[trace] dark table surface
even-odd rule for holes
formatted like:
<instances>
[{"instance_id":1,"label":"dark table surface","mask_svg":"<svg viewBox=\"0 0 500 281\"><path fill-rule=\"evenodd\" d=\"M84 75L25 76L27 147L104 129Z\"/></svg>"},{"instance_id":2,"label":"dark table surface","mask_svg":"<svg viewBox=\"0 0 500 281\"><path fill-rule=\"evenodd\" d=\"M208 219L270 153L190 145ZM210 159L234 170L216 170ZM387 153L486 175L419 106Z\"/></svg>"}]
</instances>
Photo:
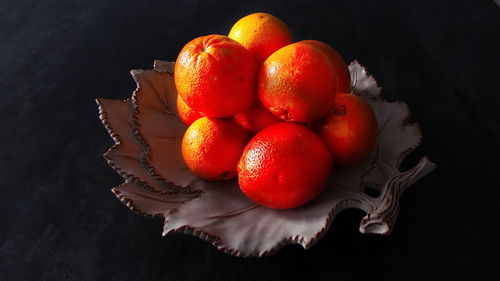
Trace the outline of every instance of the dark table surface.
<instances>
[{"instance_id":1,"label":"dark table surface","mask_svg":"<svg viewBox=\"0 0 500 281\"><path fill-rule=\"evenodd\" d=\"M500 259L500 247L497 239L500 228L499 178L500 108L499 72L500 54L500 9L494 1L322 1L293 2L269 0L258 3L221 1L110 1L2 0L0 4L0 188L0 280L380 280L439 280L444 277L474 280L500 280L500 274L485 262ZM100 97L124 99L130 96L135 86L128 71L133 68L151 68L153 59L174 60L181 47L194 37L213 33L226 34L238 18L256 11L270 12L288 23L295 40L316 39L332 44L349 61L357 59L379 80L387 99L406 101L412 110L412 119L420 123L424 132L424 143L407 161L411 164L425 154L439 166L436 170L409 189L401 199L401 213L391 236L366 236L358 233L358 223L364 214L359 211L345 211L337 217L328 234L307 252L298 246L287 246L275 255L264 258L236 258L220 252L206 242L186 235L173 235L162 239L162 220L146 218L133 213L114 197L109 189L123 181L100 157L113 143L101 124L94 99Z\"/></svg>"}]
</instances>

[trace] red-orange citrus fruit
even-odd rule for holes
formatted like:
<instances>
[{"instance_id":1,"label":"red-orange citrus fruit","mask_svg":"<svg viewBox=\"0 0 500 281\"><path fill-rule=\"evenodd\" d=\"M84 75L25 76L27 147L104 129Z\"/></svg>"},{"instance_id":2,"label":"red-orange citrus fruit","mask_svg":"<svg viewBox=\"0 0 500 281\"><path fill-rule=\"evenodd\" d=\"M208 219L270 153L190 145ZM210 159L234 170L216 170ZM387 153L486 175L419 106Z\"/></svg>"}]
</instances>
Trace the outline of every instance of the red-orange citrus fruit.
<instances>
[{"instance_id":1,"label":"red-orange citrus fruit","mask_svg":"<svg viewBox=\"0 0 500 281\"><path fill-rule=\"evenodd\" d=\"M260 69L258 76L258 94L261 101L265 107L275 115L284 120L289 121L305 123L314 121L324 116L333 104L334 96L336 92L337 82L337 77L329 58L318 48L311 44L299 42L283 47L271 55L263 64Z\"/></svg>"},{"instance_id":2,"label":"red-orange citrus fruit","mask_svg":"<svg viewBox=\"0 0 500 281\"><path fill-rule=\"evenodd\" d=\"M235 115L235 121L242 127L251 133L255 134L272 124L283 121L268 111L261 103L257 98L254 103L251 107L246 110Z\"/></svg>"},{"instance_id":3,"label":"red-orange citrus fruit","mask_svg":"<svg viewBox=\"0 0 500 281\"><path fill-rule=\"evenodd\" d=\"M360 98L354 95L345 93L336 95L334 105L331 111L321 120L314 125L313 128L323 140L326 146L330 152L336 165L345 166L353 165L366 159L373 149L376 143L378 135L378 125L376 117L370 105Z\"/></svg>"},{"instance_id":4,"label":"red-orange citrus fruit","mask_svg":"<svg viewBox=\"0 0 500 281\"><path fill-rule=\"evenodd\" d=\"M226 36L218 35L209 35L194 39L184 46L177 59L174 71L174 79L178 93L189 107L207 117L229 117L248 108L254 102L257 67L256 62L248 50L239 43Z\"/></svg>"},{"instance_id":5,"label":"red-orange citrus fruit","mask_svg":"<svg viewBox=\"0 0 500 281\"><path fill-rule=\"evenodd\" d=\"M180 118L184 124L188 126L192 124L195 121L203 116L199 113L193 110L184 102L180 96L179 94L177 97L177 110Z\"/></svg>"},{"instance_id":6,"label":"red-orange citrus fruit","mask_svg":"<svg viewBox=\"0 0 500 281\"><path fill-rule=\"evenodd\" d=\"M348 66L344 59L337 51L327 44L320 41L314 40L305 40L300 42L311 44L316 47L320 49L323 53L327 55L331 62L336 73L337 77L337 92L344 93L351 93L352 88L350 73Z\"/></svg>"},{"instance_id":7,"label":"red-orange citrus fruit","mask_svg":"<svg viewBox=\"0 0 500 281\"><path fill-rule=\"evenodd\" d=\"M202 117L191 124L186 131L182 141L182 156L188 168L200 178L208 180L226 180L235 177L237 173L237 165L243 150L249 139L249 137L245 130L236 124L233 120L227 119L214 119Z\"/></svg>"},{"instance_id":8,"label":"red-orange citrus fruit","mask_svg":"<svg viewBox=\"0 0 500 281\"><path fill-rule=\"evenodd\" d=\"M292 38L288 26L279 19L267 13L255 13L246 16L237 21L230 30L228 37L229 37L237 41L247 48L252 54L259 65L268 57L277 50L287 45L292 43Z\"/></svg>"},{"instance_id":9,"label":"red-orange citrus fruit","mask_svg":"<svg viewBox=\"0 0 500 281\"><path fill-rule=\"evenodd\" d=\"M273 208L284 209L299 207L313 199L323 190L332 169L332 159L321 139L311 130L302 125L289 122L281 122L267 127L252 138L246 147L238 164L238 176L240 188L250 199L259 204Z\"/></svg>"}]
</instances>

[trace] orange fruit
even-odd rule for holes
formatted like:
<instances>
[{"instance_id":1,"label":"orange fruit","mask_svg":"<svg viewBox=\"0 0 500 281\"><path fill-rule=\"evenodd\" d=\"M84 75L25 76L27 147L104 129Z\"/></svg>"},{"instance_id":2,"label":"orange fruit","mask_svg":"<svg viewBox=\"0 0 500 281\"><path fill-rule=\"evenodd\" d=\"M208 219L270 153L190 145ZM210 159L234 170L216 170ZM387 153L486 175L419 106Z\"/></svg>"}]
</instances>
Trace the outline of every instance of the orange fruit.
<instances>
[{"instance_id":1,"label":"orange fruit","mask_svg":"<svg viewBox=\"0 0 500 281\"><path fill-rule=\"evenodd\" d=\"M257 64L260 65L268 57L277 50L287 45L292 43L292 38L288 26L279 19L267 13L255 13L246 16L237 21L230 30L228 37L229 37L237 41L247 48L252 54L256 60Z\"/></svg>"},{"instance_id":2,"label":"orange fruit","mask_svg":"<svg viewBox=\"0 0 500 281\"><path fill-rule=\"evenodd\" d=\"M226 180L235 177L237 173L237 164L240 158L242 152L249 139L249 137L245 130L236 124L233 120L227 119L214 119L202 117L191 124L186 131L182 141L182 156L188 168L200 178L208 180Z\"/></svg>"},{"instance_id":3,"label":"orange fruit","mask_svg":"<svg viewBox=\"0 0 500 281\"><path fill-rule=\"evenodd\" d=\"M242 127L251 133L255 134L272 124L283 121L275 116L266 109L258 99L256 99L251 107L246 110L235 115L235 121Z\"/></svg>"},{"instance_id":4,"label":"orange fruit","mask_svg":"<svg viewBox=\"0 0 500 281\"><path fill-rule=\"evenodd\" d=\"M258 76L258 94L261 101L265 107L275 115L286 121L302 122L305 123L314 121L324 116L333 104L334 96L336 92L337 82L337 77L329 58L318 48L310 44L298 42L284 47L272 54L263 64L260 69Z\"/></svg>"},{"instance_id":5,"label":"orange fruit","mask_svg":"<svg viewBox=\"0 0 500 281\"><path fill-rule=\"evenodd\" d=\"M199 113L193 110L184 102L180 96L179 94L177 97L177 110L180 118L184 124L188 126L192 124L195 121L203 116Z\"/></svg>"},{"instance_id":6,"label":"orange fruit","mask_svg":"<svg viewBox=\"0 0 500 281\"><path fill-rule=\"evenodd\" d=\"M257 67L255 61L249 51L239 43L225 36L219 35L209 35L194 39L184 46L177 59L174 71L174 79L178 93L188 106L205 116L212 117L229 117L248 108L252 104L255 97L255 90Z\"/></svg>"},{"instance_id":7,"label":"orange fruit","mask_svg":"<svg viewBox=\"0 0 500 281\"><path fill-rule=\"evenodd\" d=\"M345 93L336 95L333 109L321 120L312 126L314 129L323 140L334 160L336 165L345 166L353 165L362 161L367 158L374 147L376 143L378 135L378 125L376 117L370 105L360 98L354 95Z\"/></svg>"},{"instance_id":8,"label":"orange fruit","mask_svg":"<svg viewBox=\"0 0 500 281\"><path fill-rule=\"evenodd\" d=\"M313 199L323 190L332 169L332 159L321 139L311 130L302 125L289 122L280 122L266 128L253 137L245 148L238 165L238 176L240 188L250 199L259 204L273 208L283 209L294 208L302 205Z\"/></svg>"},{"instance_id":9,"label":"orange fruit","mask_svg":"<svg viewBox=\"0 0 500 281\"><path fill-rule=\"evenodd\" d=\"M337 76L337 92L346 93L351 93L352 87L350 73L348 66L344 59L337 51L327 44L320 41L314 40L305 40L301 42L310 44L320 49L324 54L328 56L332 64Z\"/></svg>"}]
</instances>

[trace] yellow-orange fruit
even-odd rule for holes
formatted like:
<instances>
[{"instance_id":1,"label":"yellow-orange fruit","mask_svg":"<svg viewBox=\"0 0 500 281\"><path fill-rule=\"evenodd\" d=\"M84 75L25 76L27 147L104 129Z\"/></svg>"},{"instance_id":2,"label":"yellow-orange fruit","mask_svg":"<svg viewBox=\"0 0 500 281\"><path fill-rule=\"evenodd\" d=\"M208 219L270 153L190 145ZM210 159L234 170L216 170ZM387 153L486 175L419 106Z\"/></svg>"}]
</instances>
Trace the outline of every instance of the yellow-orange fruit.
<instances>
[{"instance_id":1,"label":"yellow-orange fruit","mask_svg":"<svg viewBox=\"0 0 500 281\"><path fill-rule=\"evenodd\" d=\"M229 117L248 108L253 103L255 96L255 86L257 70L257 64L248 50L239 43L226 36L218 35L209 35L194 39L184 46L177 59L174 71L174 79L178 93L189 107L205 116L214 118L221 117Z\"/></svg>"},{"instance_id":2,"label":"yellow-orange fruit","mask_svg":"<svg viewBox=\"0 0 500 281\"><path fill-rule=\"evenodd\" d=\"M237 114L234 119L239 125L251 133L255 134L267 127L275 123L283 121L277 117L267 110L261 103L257 98L252 106L244 111Z\"/></svg>"},{"instance_id":3,"label":"yellow-orange fruit","mask_svg":"<svg viewBox=\"0 0 500 281\"><path fill-rule=\"evenodd\" d=\"M336 95L334 105L331 111L321 120L312 126L314 129L323 140L334 160L335 165L344 166L354 165L364 160L368 157L375 146L378 135L378 125L376 117L370 105L360 98L354 95L345 93Z\"/></svg>"},{"instance_id":4,"label":"yellow-orange fruit","mask_svg":"<svg viewBox=\"0 0 500 281\"><path fill-rule=\"evenodd\" d=\"M324 116L333 104L337 86L337 77L329 58L318 48L311 44L298 42L284 47L275 52L264 62L259 71L258 78L258 94L261 101L265 107L275 115L284 120L289 121L305 123L312 122Z\"/></svg>"},{"instance_id":5,"label":"yellow-orange fruit","mask_svg":"<svg viewBox=\"0 0 500 281\"><path fill-rule=\"evenodd\" d=\"M352 89L352 85L351 81L350 72L347 64L344 59L337 51L327 44L320 41L314 40L305 40L300 42L311 44L318 48L326 54L330 60L333 66L336 73L337 79L337 88L336 92L343 93L350 93Z\"/></svg>"},{"instance_id":6,"label":"yellow-orange fruit","mask_svg":"<svg viewBox=\"0 0 500 281\"><path fill-rule=\"evenodd\" d=\"M184 102L180 96L179 94L177 97L177 108L178 114L183 123L188 126L192 124L195 121L203 116L199 113L193 110Z\"/></svg>"},{"instance_id":7,"label":"yellow-orange fruit","mask_svg":"<svg viewBox=\"0 0 500 281\"><path fill-rule=\"evenodd\" d=\"M298 207L314 199L324 188L332 169L332 159L321 139L311 130L302 125L289 122L281 122L267 127L252 138L246 147L238 164L238 177L240 188L250 199L259 204L273 208L286 209Z\"/></svg>"},{"instance_id":8,"label":"yellow-orange fruit","mask_svg":"<svg viewBox=\"0 0 500 281\"><path fill-rule=\"evenodd\" d=\"M228 37L229 37L237 41L247 48L252 54L259 65L273 53L277 50L287 45L292 43L292 38L288 26L275 16L265 13L255 13L246 16L237 21L230 30Z\"/></svg>"},{"instance_id":9,"label":"yellow-orange fruit","mask_svg":"<svg viewBox=\"0 0 500 281\"><path fill-rule=\"evenodd\" d=\"M249 140L249 137L245 130L236 124L233 120L227 119L214 119L203 117L190 124L192 125L186 131L182 141L182 156L188 168L200 178L208 180L226 180L236 176L237 163L245 146Z\"/></svg>"}]
</instances>

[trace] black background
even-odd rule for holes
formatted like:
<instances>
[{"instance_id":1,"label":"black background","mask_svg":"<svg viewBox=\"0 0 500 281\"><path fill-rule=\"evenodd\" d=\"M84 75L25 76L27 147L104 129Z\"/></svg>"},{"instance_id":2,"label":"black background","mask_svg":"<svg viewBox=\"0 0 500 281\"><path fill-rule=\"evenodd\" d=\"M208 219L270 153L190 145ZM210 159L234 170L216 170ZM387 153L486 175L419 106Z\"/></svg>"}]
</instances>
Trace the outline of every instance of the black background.
<instances>
[{"instance_id":1,"label":"black background","mask_svg":"<svg viewBox=\"0 0 500 281\"><path fill-rule=\"evenodd\" d=\"M497 237L500 229L499 166L500 50L500 8L492 1L313 1L295 2L267 0L258 2L202 1L50 1L1 0L0 8L0 280L380 280L438 280L445 278L476 280L500 280L500 274L485 262L500 259L500 249ZM308 252L297 246L288 246L273 256L262 258L236 258L222 253L204 241L185 235L161 237L162 220L145 218L130 212L109 190L123 181L100 156L113 144L98 117L95 97L126 99L136 87L128 71L133 68L151 68L153 59L174 60L181 47L195 37L212 33L227 34L232 24L243 15L259 11L271 13L288 23L295 40L316 39L331 44L349 61L356 59L376 77L388 99L406 101L412 110L412 119L420 123L424 131L424 143L404 164L407 168L423 155L428 155L439 167L409 189L401 199L401 212L392 236L362 236L357 229L363 212L350 210L339 215L326 236Z\"/></svg>"}]
</instances>

